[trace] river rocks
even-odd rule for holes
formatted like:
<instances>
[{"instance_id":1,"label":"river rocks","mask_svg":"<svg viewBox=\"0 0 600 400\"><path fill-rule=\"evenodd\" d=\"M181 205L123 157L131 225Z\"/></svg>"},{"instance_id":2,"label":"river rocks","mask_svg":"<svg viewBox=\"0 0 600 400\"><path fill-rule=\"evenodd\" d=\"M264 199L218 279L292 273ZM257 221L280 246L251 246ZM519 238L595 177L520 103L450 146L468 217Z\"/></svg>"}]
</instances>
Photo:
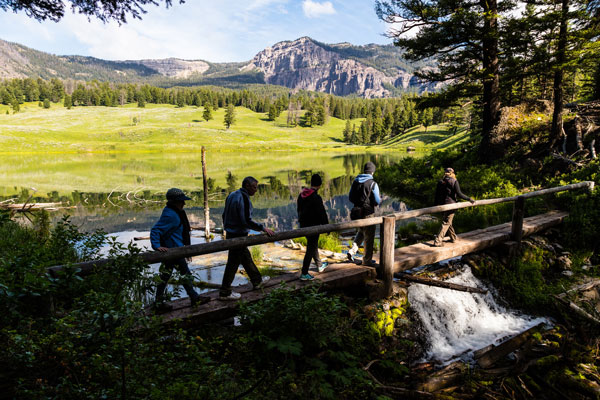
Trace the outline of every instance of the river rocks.
<instances>
[{"instance_id":1,"label":"river rocks","mask_svg":"<svg viewBox=\"0 0 600 400\"><path fill-rule=\"evenodd\" d=\"M559 271L565 272L566 271L571 271L572 267L572 262L568 256L569 255L562 255L556 259L555 264L555 268Z\"/></svg>"}]
</instances>

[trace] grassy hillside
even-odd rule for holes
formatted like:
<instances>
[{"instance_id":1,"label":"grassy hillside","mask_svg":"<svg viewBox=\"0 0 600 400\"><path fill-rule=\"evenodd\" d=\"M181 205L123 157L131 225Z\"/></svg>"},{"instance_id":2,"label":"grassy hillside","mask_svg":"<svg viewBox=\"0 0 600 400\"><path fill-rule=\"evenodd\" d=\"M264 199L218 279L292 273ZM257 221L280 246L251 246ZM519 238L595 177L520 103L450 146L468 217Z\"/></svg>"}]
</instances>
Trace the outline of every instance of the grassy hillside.
<instances>
[{"instance_id":1,"label":"grassy hillside","mask_svg":"<svg viewBox=\"0 0 600 400\"><path fill-rule=\"evenodd\" d=\"M58 104L52 104L50 109L41 108L35 102L23 105L20 112L6 114L9 106L0 106L0 153L56 152L61 153L100 152L194 152L204 146L210 151L237 151L241 149L301 151L312 150L326 150L362 152L366 150L378 151L405 149L407 145L416 145L421 149L437 147L436 142L446 140L445 126L430 127L426 134L423 128L413 128L404 135L391 139L382 146L350 146L342 142L342 132L346 122L332 117L325 125L310 128L286 126L287 113L283 112L276 121L267 121L265 115L240 107L236 108L236 123L228 130L223 126L224 109L213 111L214 119L207 122L202 119L202 108L192 107L177 108L169 105L149 105L145 108L139 108L134 105L119 107L78 107L68 110Z\"/></svg>"},{"instance_id":2,"label":"grassy hillside","mask_svg":"<svg viewBox=\"0 0 600 400\"><path fill-rule=\"evenodd\" d=\"M413 146L419 152L459 143L468 137L464 131L450 137L445 126L430 127L426 133L423 127L416 127L380 145L355 146L342 143L342 132L346 122L332 117L325 126L310 128L285 126L287 116L285 112L275 121L267 121L265 115L241 107L236 109L236 123L227 131L223 124L224 110L213 111L214 119L208 122L201 119L203 108L190 107L178 108L167 105L148 105L145 109L132 105L121 107L78 107L68 110L56 103L49 109L40 108L37 103L26 103L16 115L6 105L0 107L0 197L12 195L24 188L34 187L42 194L51 192L70 193L75 190L90 192L109 192L114 189L124 191L143 189L160 191L166 187L175 186L196 191L202 186L200 152L202 145L207 148L208 173L218 186L225 187L228 170L238 178L238 184L243 176L254 175L263 182L273 175L287 185L299 170L322 171L329 177L359 173L367 152L379 165L406 156L406 146Z\"/></svg>"}]
</instances>

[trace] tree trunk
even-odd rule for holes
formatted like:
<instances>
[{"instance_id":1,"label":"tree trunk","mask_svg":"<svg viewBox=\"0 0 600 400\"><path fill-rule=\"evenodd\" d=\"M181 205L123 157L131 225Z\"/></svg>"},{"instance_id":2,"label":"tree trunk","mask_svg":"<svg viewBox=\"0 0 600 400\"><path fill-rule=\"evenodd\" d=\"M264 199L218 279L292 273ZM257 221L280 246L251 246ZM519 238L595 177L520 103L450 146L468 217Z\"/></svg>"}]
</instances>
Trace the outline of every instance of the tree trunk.
<instances>
[{"instance_id":1,"label":"tree trunk","mask_svg":"<svg viewBox=\"0 0 600 400\"><path fill-rule=\"evenodd\" d=\"M493 131L499 122L500 116L499 77L498 42L497 0L481 0L480 4L484 10L485 18L482 43L483 47L483 67L484 71L483 84L483 107L482 130L482 139L480 147L480 155L481 159L487 162L493 161L497 155L493 154L492 144L493 140Z\"/></svg>"},{"instance_id":2,"label":"tree trunk","mask_svg":"<svg viewBox=\"0 0 600 400\"><path fill-rule=\"evenodd\" d=\"M558 45L557 50L553 89L554 97L554 107L551 131L551 140L550 147L554 147L564 134L563 125L563 117L562 119L564 96L563 90L564 68L563 64L564 64L566 56L567 36L567 28L569 5L569 0L562 0L561 16Z\"/></svg>"},{"instance_id":3,"label":"tree trunk","mask_svg":"<svg viewBox=\"0 0 600 400\"><path fill-rule=\"evenodd\" d=\"M205 154L205 148L206 147L202 146L201 151L201 155L203 178L204 207L205 231L205 237L207 241L210 239L210 214L208 202L208 188L206 167Z\"/></svg>"}]
</instances>

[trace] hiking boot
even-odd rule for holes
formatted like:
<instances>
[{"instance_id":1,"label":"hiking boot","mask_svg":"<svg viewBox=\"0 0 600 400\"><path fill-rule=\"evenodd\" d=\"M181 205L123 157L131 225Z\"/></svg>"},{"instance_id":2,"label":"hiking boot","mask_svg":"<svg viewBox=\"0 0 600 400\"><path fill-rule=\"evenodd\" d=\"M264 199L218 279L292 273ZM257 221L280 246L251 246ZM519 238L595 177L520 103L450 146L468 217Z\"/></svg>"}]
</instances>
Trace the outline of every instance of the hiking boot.
<instances>
[{"instance_id":1,"label":"hiking boot","mask_svg":"<svg viewBox=\"0 0 600 400\"><path fill-rule=\"evenodd\" d=\"M157 314L163 314L169 312L173 310L173 306L170 304L169 304L162 302L156 303L156 301L153 305L153 308Z\"/></svg>"},{"instance_id":2,"label":"hiking boot","mask_svg":"<svg viewBox=\"0 0 600 400\"><path fill-rule=\"evenodd\" d=\"M443 247L443 243L441 242L434 242L432 246L435 247Z\"/></svg>"},{"instance_id":3,"label":"hiking boot","mask_svg":"<svg viewBox=\"0 0 600 400\"><path fill-rule=\"evenodd\" d=\"M301 274L300 279L302 281L309 281L314 279L314 276L311 275L307 273L308 274Z\"/></svg>"},{"instance_id":4,"label":"hiking boot","mask_svg":"<svg viewBox=\"0 0 600 400\"><path fill-rule=\"evenodd\" d=\"M323 272L329 265L329 263L327 262L322 262L320 266L318 266L318 272Z\"/></svg>"},{"instance_id":5,"label":"hiking boot","mask_svg":"<svg viewBox=\"0 0 600 400\"><path fill-rule=\"evenodd\" d=\"M358 244L354 242L353 241L352 246L348 251L347 256L349 261L353 262L355 261L354 256L358 251L359 249Z\"/></svg>"},{"instance_id":6,"label":"hiking boot","mask_svg":"<svg viewBox=\"0 0 600 400\"><path fill-rule=\"evenodd\" d=\"M219 298L219 300L228 301L235 301L240 300L241 296L241 294L237 292L233 291L227 296L224 296L220 295Z\"/></svg>"},{"instance_id":7,"label":"hiking boot","mask_svg":"<svg viewBox=\"0 0 600 400\"><path fill-rule=\"evenodd\" d=\"M458 238L454 239L452 239L448 242L452 243L456 243L460 242L460 239Z\"/></svg>"},{"instance_id":8,"label":"hiking boot","mask_svg":"<svg viewBox=\"0 0 600 400\"><path fill-rule=\"evenodd\" d=\"M265 285L270 279L270 277L269 276L265 276L261 278L261 282L257 284L253 284L253 288L254 290L258 289L262 289Z\"/></svg>"},{"instance_id":9,"label":"hiking boot","mask_svg":"<svg viewBox=\"0 0 600 400\"><path fill-rule=\"evenodd\" d=\"M210 298L211 297L198 295L199 296L193 297L195 298L190 298L191 306L193 307L195 306L204 304L210 301L212 299Z\"/></svg>"}]
</instances>

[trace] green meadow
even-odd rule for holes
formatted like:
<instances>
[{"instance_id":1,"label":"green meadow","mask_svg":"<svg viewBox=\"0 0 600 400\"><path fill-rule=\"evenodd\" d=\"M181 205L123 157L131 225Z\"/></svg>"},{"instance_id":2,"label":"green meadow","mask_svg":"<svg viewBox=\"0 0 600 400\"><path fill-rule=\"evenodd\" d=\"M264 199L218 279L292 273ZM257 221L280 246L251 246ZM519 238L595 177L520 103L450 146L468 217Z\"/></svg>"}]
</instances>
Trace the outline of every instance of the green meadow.
<instances>
[{"instance_id":1,"label":"green meadow","mask_svg":"<svg viewBox=\"0 0 600 400\"><path fill-rule=\"evenodd\" d=\"M0 105L0 195L8 196L25 188L35 188L40 193L52 192L69 193L75 190L91 192L124 191L140 189L162 191L165 187L176 186L195 191L203 186L200 153L202 145L207 149L208 174L218 186L225 187L228 170L240 180L250 174L262 180L273 175L286 184L289 175L299 171L323 171L329 177L359 173L361 156L367 154L384 162L396 161L407 155L406 149L409 145L417 149L416 155L431 150L460 144L468 138L463 130L451 137L446 126L416 127L379 145L362 146L346 145L342 140L345 121L331 117L323 127L288 127L286 111L275 121L268 121L265 114L257 113L242 107L236 108L236 123L228 130L223 126L224 109L212 111L214 119L207 122L201 119L203 108L148 104L144 109L131 104L121 107L76 107L68 110L58 103L45 110L36 103L25 103L17 114L6 106Z\"/></svg>"},{"instance_id":2,"label":"green meadow","mask_svg":"<svg viewBox=\"0 0 600 400\"><path fill-rule=\"evenodd\" d=\"M408 145L421 150L433 149L466 138L464 131L450 138L446 125L431 126L427 131L422 127L416 127L379 145L355 146L344 144L341 137L346 121L331 117L324 126L306 127L286 125L287 112L283 112L276 121L268 121L264 113L257 113L242 107L236 108L236 123L229 129L225 129L223 122L224 108L213 111L213 119L207 122L201 118L203 109L191 106L180 108L174 106L148 104L144 109L132 104L120 107L75 107L69 110L58 104L54 104L48 109L40 108L37 103L25 103L16 114L8 106L0 105L0 153L23 153L148 152L194 152L205 146L207 150L224 152L281 150L290 151L322 150L362 152L369 151L405 150ZM352 121L358 125L361 119Z\"/></svg>"}]
</instances>

